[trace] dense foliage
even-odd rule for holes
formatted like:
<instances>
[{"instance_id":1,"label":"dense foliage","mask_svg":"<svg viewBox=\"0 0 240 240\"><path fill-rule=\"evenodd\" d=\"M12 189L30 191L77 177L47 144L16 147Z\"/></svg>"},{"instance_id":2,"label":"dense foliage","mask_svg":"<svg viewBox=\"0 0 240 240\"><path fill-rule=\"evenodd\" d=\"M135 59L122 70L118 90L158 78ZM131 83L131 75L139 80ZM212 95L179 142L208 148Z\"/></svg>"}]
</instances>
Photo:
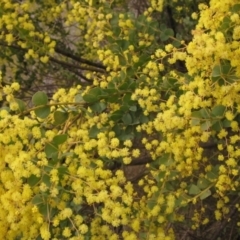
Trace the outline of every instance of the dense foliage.
<instances>
[{"instance_id":1,"label":"dense foliage","mask_svg":"<svg viewBox=\"0 0 240 240\"><path fill-rule=\"evenodd\" d=\"M132 240L143 239L226 239L238 234L239 222L240 158L239 134L240 116L240 63L240 20L239 16L240 4L238 0L205 1L177 0L125 1L92 0L78 1L50 0L44 1L30 0L20 1L0 0L0 64L1 68L0 99L0 232L4 239L69 239L73 240L88 239Z\"/></svg>"}]
</instances>

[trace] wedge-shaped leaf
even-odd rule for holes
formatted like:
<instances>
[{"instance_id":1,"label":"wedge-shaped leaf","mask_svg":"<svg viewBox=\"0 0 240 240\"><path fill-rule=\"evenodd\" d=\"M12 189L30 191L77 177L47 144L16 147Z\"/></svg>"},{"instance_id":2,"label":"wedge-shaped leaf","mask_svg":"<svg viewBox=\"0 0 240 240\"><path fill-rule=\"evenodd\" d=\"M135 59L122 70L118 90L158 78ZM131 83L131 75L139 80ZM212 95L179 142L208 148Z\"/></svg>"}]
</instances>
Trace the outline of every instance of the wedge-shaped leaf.
<instances>
[{"instance_id":1,"label":"wedge-shaped leaf","mask_svg":"<svg viewBox=\"0 0 240 240\"><path fill-rule=\"evenodd\" d=\"M102 89L100 87L96 87L91 89L83 96L83 100L89 103L92 103L98 101L100 98L102 93Z\"/></svg>"},{"instance_id":2,"label":"wedge-shaped leaf","mask_svg":"<svg viewBox=\"0 0 240 240\"><path fill-rule=\"evenodd\" d=\"M154 177L157 182L159 183L163 182L164 177L165 179L166 171L162 171L160 172Z\"/></svg>"},{"instance_id":3,"label":"wedge-shaped leaf","mask_svg":"<svg viewBox=\"0 0 240 240\"><path fill-rule=\"evenodd\" d=\"M91 108L94 112L99 113L103 112L106 108L106 104L103 102L98 102L94 104L91 106Z\"/></svg>"},{"instance_id":4,"label":"wedge-shaped leaf","mask_svg":"<svg viewBox=\"0 0 240 240\"><path fill-rule=\"evenodd\" d=\"M122 120L124 124L129 125L132 123L132 118L130 114L128 113L127 113L123 115Z\"/></svg>"},{"instance_id":5,"label":"wedge-shaped leaf","mask_svg":"<svg viewBox=\"0 0 240 240\"><path fill-rule=\"evenodd\" d=\"M204 108L199 111L203 119L209 119L210 117L209 110L205 108Z\"/></svg>"},{"instance_id":6,"label":"wedge-shaped leaf","mask_svg":"<svg viewBox=\"0 0 240 240\"><path fill-rule=\"evenodd\" d=\"M192 121L191 122L192 126L196 126L199 125L200 121L200 119L198 118L192 118Z\"/></svg>"},{"instance_id":7,"label":"wedge-shaped leaf","mask_svg":"<svg viewBox=\"0 0 240 240\"><path fill-rule=\"evenodd\" d=\"M194 126L199 125L202 119L202 115L200 111L195 111L193 112L192 113L192 117L191 115L192 119L191 124Z\"/></svg>"},{"instance_id":8,"label":"wedge-shaped leaf","mask_svg":"<svg viewBox=\"0 0 240 240\"><path fill-rule=\"evenodd\" d=\"M47 157L50 158L56 158L58 154L58 147L52 143L47 143L45 147L45 152Z\"/></svg>"},{"instance_id":9,"label":"wedge-shaped leaf","mask_svg":"<svg viewBox=\"0 0 240 240\"><path fill-rule=\"evenodd\" d=\"M211 126L212 125L210 121L204 121L201 125L201 130L204 131L209 130L209 129Z\"/></svg>"},{"instance_id":10,"label":"wedge-shaped leaf","mask_svg":"<svg viewBox=\"0 0 240 240\"><path fill-rule=\"evenodd\" d=\"M231 121L227 120L228 119L224 119L224 121L222 123L224 128L232 127L231 126Z\"/></svg>"},{"instance_id":11,"label":"wedge-shaped leaf","mask_svg":"<svg viewBox=\"0 0 240 240\"><path fill-rule=\"evenodd\" d=\"M80 93L76 95L75 98L75 102L78 103L84 102L83 98L82 93Z\"/></svg>"},{"instance_id":12,"label":"wedge-shaped leaf","mask_svg":"<svg viewBox=\"0 0 240 240\"><path fill-rule=\"evenodd\" d=\"M170 28L166 28L168 29L165 29L161 32L160 37L161 40L164 41L168 40L168 39L174 35L174 31Z\"/></svg>"},{"instance_id":13,"label":"wedge-shaped leaf","mask_svg":"<svg viewBox=\"0 0 240 240\"><path fill-rule=\"evenodd\" d=\"M172 45L177 48L181 46L182 45L181 42L183 38L181 34L177 33L176 35L176 39L172 42Z\"/></svg>"},{"instance_id":14,"label":"wedge-shaped leaf","mask_svg":"<svg viewBox=\"0 0 240 240\"><path fill-rule=\"evenodd\" d=\"M66 172L67 174L68 168L64 166L62 166L58 168L58 174L60 175L64 175Z\"/></svg>"},{"instance_id":15,"label":"wedge-shaped leaf","mask_svg":"<svg viewBox=\"0 0 240 240\"><path fill-rule=\"evenodd\" d=\"M129 45L129 41L122 39L118 39L120 40L116 40L116 44L118 45L120 50L124 51L127 50L127 49Z\"/></svg>"},{"instance_id":16,"label":"wedge-shaped leaf","mask_svg":"<svg viewBox=\"0 0 240 240\"><path fill-rule=\"evenodd\" d=\"M240 4L236 4L231 7L231 11L235 13L239 13L240 9Z\"/></svg>"},{"instance_id":17,"label":"wedge-shaped leaf","mask_svg":"<svg viewBox=\"0 0 240 240\"><path fill-rule=\"evenodd\" d=\"M46 184L47 187L50 187L52 183L51 182L50 175L48 174L44 174L42 177L41 181L45 184ZM48 166L43 169L48 171L45 171L49 173L49 172L53 169L49 166Z\"/></svg>"},{"instance_id":18,"label":"wedge-shaped leaf","mask_svg":"<svg viewBox=\"0 0 240 240\"><path fill-rule=\"evenodd\" d=\"M192 195L196 195L200 193L201 191L199 187L197 185L193 184L192 184L189 190L189 194Z\"/></svg>"},{"instance_id":19,"label":"wedge-shaped leaf","mask_svg":"<svg viewBox=\"0 0 240 240\"><path fill-rule=\"evenodd\" d=\"M149 209L153 209L157 204L157 200L159 196L159 193L157 192L156 191L150 199L149 199L147 204Z\"/></svg>"},{"instance_id":20,"label":"wedge-shaped leaf","mask_svg":"<svg viewBox=\"0 0 240 240\"><path fill-rule=\"evenodd\" d=\"M206 177L208 180L212 181L217 179L219 175L219 166L217 165L218 166L214 166L210 172L207 172Z\"/></svg>"},{"instance_id":21,"label":"wedge-shaped leaf","mask_svg":"<svg viewBox=\"0 0 240 240\"><path fill-rule=\"evenodd\" d=\"M44 202L43 196L39 194L38 194L34 196L31 201L34 205L36 205L40 204Z\"/></svg>"},{"instance_id":22,"label":"wedge-shaped leaf","mask_svg":"<svg viewBox=\"0 0 240 240\"><path fill-rule=\"evenodd\" d=\"M176 199L175 204L175 206L176 208L185 206L187 202L187 197L184 197L187 195L181 195Z\"/></svg>"},{"instance_id":23,"label":"wedge-shaped leaf","mask_svg":"<svg viewBox=\"0 0 240 240\"><path fill-rule=\"evenodd\" d=\"M96 125L92 127L89 131L89 137L92 138L96 138L98 134L99 132L100 134L100 129L98 129Z\"/></svg>"},{"instance_id":24,"label":"wedge-shaped leaf","mask_svg":"<svg viewBox=\"0 0 240 240\"><path fill-rule=\"evenodd\" d=\"M207 188L212 184L208 179L204 178L199 178L198 183L197 181L197 186L200 187L198 188L202 190Z\"/></svg>"},{"instance_id":25,"label":"wedge-shaped leaf","mask_svg":"<svg viewBox=\"0 0 240 240\"><path fill-rule=\"evenodd\" d=\"M128 132L130 133L126 132L123 131L121 134L121 135L118 136L119 140L123 141L127 140L131 139L130 140L134 138L134 136L135 136L133 132Z\"/></svg>"},{"instance_id":26,"label":"wedge-shaped leaf","mask_svg":"<svg viewBox=\"0 0 240 240\"><path fill-rule=\"evenodd\" d=\"M202 116L200 112L201 111L194 111L194 113L193 111L191 115L193 119L194 118L200 118L201 120Z\"/></svg>"},{"instance_id":27,"label":"wedge-shaped leaf","mask_svg":"<svg viewBox=\"0 0 240 240\"><path fill-rule=\"evenodd\" d=\"M137 106L133 105L135 106L131 106L129 109L130 111L135 112L137 111Z\"/></svg>"},{"instance_id":28,"label":"wedge-shaped leaf","mask_svg":"<svg viewBox=\"0 0 240 240\"><path fill-rule=\"evenodd\" d=\"M210 196L211 194L211 192L208 188L207 190L202 192L200 195L200 199L203 200Z\"/></svg>"},{"instance_id":29,"label":"wedge-shaped leaf","mask_svg":"<svg viewBox=\"0 0 240 240\"><path fill-rule=\"evenodd\" d=\"M149 117L144 115L145 114L141 114L139 118L140 123L147 123L149 121Z\"/></svg>"},{"instance_id":30,"label":"wedge-shaped leaf","mask_svg":"<svg viewBox=\"0 0 240 240\"><path fill-rule=\"evenodd\" d=\"M34 106L46 105L48 102L48 97L46 93L41 91L40 91L36 93L35 93L32 98L32 102Z\"/></svg>"},{"instance_id":31,"label":"wedge-shaped leaf","mask_svg":"<svg viewBox=\"0 0 240 240\"><path fill-rule=\"evenodd\" d=\"M127 105L131 105L135 102L132 100L131 101L132 94L130 93L128 93L124 95L123 99L123 103Z\"/></svg>"},{"instance_id":32,"label":"wedge-shaped leaf","mask_svg":"<svg viewBox=\"0 0 240 240\"><path fill-rule=\"evenodd\" d=\"M18 105L20 113L21 112L23 112L26 108L26 106L24 102L20 99L15 98L16 101Z\"/></svg>"},{"instance_id":33,"label":"wedge-shaped leaf","mask_svg":"<svg viewBox=\"0 0 240 240\"><path fill-rule=\"evenodd\" d=\"M38 205L38 209L39 211L44 217L45 218L49 217L49 207L47 203L41 203Z\"/></svg>"},{"instance_id":34,"label":"wedge-shaped leaf","mask_svg":"<svg viewBox=\"0 0 240 240\"><path fill-rule=\"evenodd\" d=\"M48 116L50 113L50 106L44 106L39 108L38 108L34 110L35 113L37 117L44 119L44 118L48 117Z\"/></svg>"},{"instance_id":35,"label":"wedge-shaped leaf","mask_svg":"<svg viewBox=\"0 0 240 240\"><path fill-rule=\"evenodd\" d=\"M64 143L67 139L68 135L66 134L60 134L62 135L58 135L54 137L52 142L54 146L59 146L59 145Z\"/></svg>"},{"instance_id":36,"label":"wedge-shaped leaf","mask_svg":"<svg viewBox=\"0 0 240 240\"><path fill-rule=\"evenodd\" d=\"M55 112L54 113L54 123L55 125L59 125L65 123L65 122L68 118L68 116L69 116L67 112L57 111Z\"/></svg>"},{"instance_id":37,"label":"wedge-shaped leaf","mask_svg":"<svg viewBox=\"0 0 240 240\"><path fill-rule=\"evenodd\" d=\"M226 107L222 105L219 105L215 106L212 110L212 115L216 117L223 117L226 109Z\"/></svg>"},{"instance_id":38,"label":"wedge-shaped leaf","mask_svg":"<svg viewBox=\"0 0 240 240\"><path fill-rule=\"evenodd\" d=\"M27 182L28 180L28 183L31 187L36 185L40 180L40 177L34 176L36 175L32 175L28 178Z\"/></svg>"},{"instance_id":39,"label":"wedge-shaped leaf","mask_svg":"<svg viewBox=\"0 0 240 240\"><path fill-rule=\"evenodd\" d=\"M211 126L212 130L213 130L218 132L219 131L223 128L222 123L221 121L214 121L212 127Z\"/></svg>"},{"instance_id":40,"label":"wedge-shaped leaf","mask_svg":"<svg viewBox=\"0 0 240 240\"><path fill-rule=\"evenodd\" d=\"M217 77L221 76L221 66L219 65L215 65L217 66L213 66L215 67L213 68L211 76L213 77Z\"/></svg>"},{"instance_id":41,"label":"wedge-shaped leaf","mask_svg":"<svg viewBox=\"0 0 240 240\"><path fill-rule=\"evenodd\" d=\"M117 121L121 119L124 114L125 113L121 110L116 110L115 113L114 111L110 117L110 120Z\"/></svg>"}]
</instances>

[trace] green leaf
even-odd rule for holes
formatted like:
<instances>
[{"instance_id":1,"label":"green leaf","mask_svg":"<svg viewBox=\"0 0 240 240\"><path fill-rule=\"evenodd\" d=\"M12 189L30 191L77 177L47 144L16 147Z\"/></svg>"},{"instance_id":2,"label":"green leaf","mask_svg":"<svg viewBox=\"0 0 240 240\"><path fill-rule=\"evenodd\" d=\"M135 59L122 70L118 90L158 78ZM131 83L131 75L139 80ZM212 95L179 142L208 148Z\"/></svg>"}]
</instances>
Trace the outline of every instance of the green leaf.
<instances>
[{"instance_id":1,"label":"green leaf","mask_svg":"<svg viewBox=\"0 0 240 240\"><path fill-rule=\"evenodd\" d=\"M32 175L27 179L29 180L27 180L29 185L32 187L36 185L40 180L40 178L34 175Z\"/></svg>"},{"instance_id":2,"label":"green leaf","mask_svg":"<svg viewBox=\"0 0 240 240\"><path fill-rule=\"evenodd\" d=\"M48 102L48 97L46 93L41 91L40 91L36 93L35 93L32 98L32 102L34 106L46 105Z\"/></svg>"},{"instance_id":3,"label":"green leaf","mask_svg":"<svg viewBox=\"0 0 240 240\"><path fill-rule=\"evenodd\" d=\"M204 108L199 111L203 119L209 119L210 116L209 111L208 109Z\"/></svg>"},{"instance_id":4,"label":"green leaf","mask_svg":"<svg viewBox=\"0 0 240 240\"><path fill-rule=\"evenodd\" d=\"M124 39L118 39L120 40L116 40L116 44L119 46L119 50L122 51L123 51L127 50L129 45L129 41Z\"/></svg>"},{"instance_id":5,"label":"green leaf","mask_svg":"<svg viewBox=\"0 0 240 240\"><path fill-rule=\"evenodd\" d=\"M131 106L129 109L130 111L135 112L137 111L137 106L133 105L135 106Z\"/></svg>"},{"instance_id":6,"label":"green leaf","mask_svg":"<svg viewBox=\"0 0 240 240\"><path fill-rule=\"evenodd\" d=\"M219 174L219 166L214 166L211 171L207 172L206 177L208 180L213 181L211 180L216 180L218 178Z\"/></svg>"},{"instance_id":7,"label":"green leaf","mask_svg":"<svg viewBox=\"0 0 240 240\"><path fill-rule=\"evenodd\" d=\"M45 203L41 204L43 203L39 204L38 209L39 211L44 217L45 218L49 217L49 207L47 203Z\"/></svg>"},{"instance_id":8,"label":"green leaf","mask_svg":"<svg viewBox=\"0 0 240 240\"><path fill-rule=\"evenodd\" d=\"M213 77L217 77L221 76L221 66L219 65L215 65L217 66L213 66L215 67L213 68L211 76Z\"/></svg>"},{"instance_id":9,"label":"green leaf","mask_svg":"<svg viewBox=\"0 0 240 240\"><path fill-rule=\"evenodd\" d=\"M212 110L212 115L216 117L223 117L226 110L226 107L222 105L219 105L215 106Z\"/></svg>"},{"instance_id":10,"label":"green leaf","mask_svg":"<svg viewBox=\"0 0 240 240\"><path fill-rule=\"evenodd\" d=\"M225 16L222 21L222 23L220 29L221 32L225 32L227 35L227 33L232 31L233 22L231 20L229 16Z\"/></svg>"},{"instance_id":11,"label":"green leaf","mask_svg":"<svg viewBox=\"0 0 240 240\"><path fill-rule=\"evenodd\" d=\"M22 112L26 109L26 106L24 102L20 99L15 98L16 101L19 107L19 111Z\"/></svg>"},{"instance_id":12,"label":"green leaf","mask_svg":"<svg viewBox=\"0 0 240 240\"><path fill-rule=\"evenodd\" d=\"M224 128L228 128L231 127L231 121L230 121L226 119L222 122Z\"/></svg>"},{"instance_id":13,"label":"green leaf","mask_svg":"<svg viewBox=\"0 0 240 240\"><path fill-rule=\"evenodd\" d=\"M43 196L39 194L38 194L34 196L31 201L34 205L36 205L40 204L44 202Z\"/></svg>"},{"instance_id":14,"label":"green leaf","mask_svg":"<svg viewBox=\"0 0 240 240\"><path fill-rule=\"evenodd\" d=\"M240 4L236 4L231 7L231 11L235 13L239 13L240 9Z\"/></svg>"},{"instance_id":15,"label":"green leaf","mask_svg":"<svg viewBox=\"0 0 240 240\"><path fill-rule=\"evenodd\" d=\"M218 121L214 122L214 123L211 128L213 129L211 130L217 131L217 132L221 130L223 128L222 123L221 121Z\"/></svg>"},{"instance_id":16,"label":"green leaf","mask_svg":"<svg viewBox=\"0 0 240 240\"><path fill-rule=\"evenodd\" d=\"M100 87L96 87L91 89L83 96L84 101L89 102L87 103L92 103L98 101L100 98L102 93L102 89Z\"/></svg>"},{"instance_id":17,"label":"green leaf","mask_svg":"<svg viewBox=\"0 0 240 240\"><path fill-rule=\"evenodd\" d=\"M192 195L196 195L200 193L201 191L197 185L193 184L192 184L189 190L189 194Z\"/></svg>"},{"instance_id":18,"label":"green leaf","mask_svg":"<svg viewBox=\"0 0 240 240\"><path fill-rule=\"evenodd\" d=\"M171 154L163 154L163 155L150 163L151 166L158 169L160 165L170 166L173 162L173 160L170 155Z\"/></svg>"},{"instance_id":19,"label":"green leaf","mask_svg":"<svg viewBox=\"0 0 240 240\"><path fill-rule=\"evenodd\" d=\"M126 93L123 98L123 103L127 105L131 105L135 102L132 100L131 101L132 93Z\"/></svg>"},{"instance_id":20,"label":"green leaf","mask_svg":"<svg viewBox=\"0 0 240 240\"><path fill-rule=\"evenodd\" d=\"M158 191L157 193L154 193L152 197L148 200L147 204L149 209L153 209L157 204L157 200L159 196L159 195Z\"/></svg>"},{"instance_id":21,"label":"green leaf","mask_svg":"<svg viewBox=\"0 0 240 240\"><path fill-rule=\"evenodd\" d=\"M50 187L52 183L51 184L50 175L48 174L44 174L41 181L48 187ZM50 172L52 168L48 167L49 170L47 171Z\"/></svg>"},{"instance_id":22,"label":"green leaf","mask_svg":"<svg viewBox=\"0 0 240 240\"><path fill-rule=\"evenodd\" d=\"M211 184L211 183L208 179L204 178L199 178L198 183L197 181L197 186L202 190L208 188Z\"/></svg>"},{"instance_id":23,"label":"green leaf","mask_svg":"<svg viewBox=\"0 0 240 240\"><path fill-rule=\"evenodd\" d=\"M133 130L133 127L132 126L128 126L124 131L124 129L122 130L120 135L118 136L119 140L123 141L127 140L132 139L135 137Z\"/></svg>"},{"instance_id":24,"label":"green leaf","mask_svg":"<svg viewBox=\"0 0 240 240\"><path fill-rule=\"evenodd\" d=\"M61 176L68 172L68 168L64 166L62 166L58 168L58 174Z\"/></svg>"},{"instance_id":25,"label":"green leaf","mask_svg":"<svg viewBox=\"0 0 240 240\"><path fill-rule=\"evenodd\" d=\"M200 199L203 200L210 196L211 195L211 191L209 189L207 190L202 192L200 196Z\"/></svg>"},{"instance_id":26,"label":"green leaf","mask_svg":"<svg viewBox=\"0 0 240 240\"><path fill-rule=\"evenodd\" d=\"M50 113L50 106L44 106L39 108L38 108L34 110L35 113L37 117L44 119L44 118L48 117L48 116Z\"/></svg>"},{"instance_id":27,"label":"green leaf","mask_svg":"<svg viewBox=\"0 0 240 240\"><path fill-rule=\"evenodd\" d=\"M143 114L141 114L139 118L140 123L147 123L149 120L148 116L146 116Z\"/></svg>"},{"instance_id":28,"label":"green leaf","mask_svg":"<svg viewBox=\"0 0 240 240\"><path fill-rule=\"evenodd\" d=\"M225 75L226 76L231 74L231 72L232 74L234 69L229 62L225 62L227 63L223 63L221 66L221 71L222 75Z\"/></svg>"},{"instance_id":29,"label":"green leaf","mask_svg":"<svg viewBox=\"0 0 240 240\"><path fill-rule=\"evenodd\" d=\"M160 172L154 177L157 182L159 183L164 182L161 180L164 180L166 175L166 171L162 171Z\"/></svg>"},{"instance_id":30,"label":"green leaf","mask_svg":"<svg viewBox=\"0 0 240 240\"><path fill-rule=\"evenodd\" d=\"M54 124L56 125L60 125L64 123L66 123L64 122L68 119L68 115L69 116L67 112L59 111L55 111L54 114Z\"/></svg>"},{"instance_id":31,"label":"green leaf","mask_svg":"<svg viewBox=\"0 0 240 240\"><path fill-rule=\"evenodd\" d=\"M82 93L80 93L76 95L75 98L75 102L78 103L84 102L83 98Z\"/></svg>"},{"instance_id":32,"label":"green leaf","mask_svg":"<svg viewBox=\"0 0 240 240\"><path fill-rule=\"evenodd\" d=\"M45 147L45 152L47 157L50 158L56 158L58 154L58 147L55 145L51 143L47 143Z\"/></svg>"},{"instance_id":33,"label":"green leaf","mask_svg":"<svg viewBox=\"0 0 240 240\"><path fill-rule=\"evenodd\" d=\"M133 112L136 113L131 115L132 117L132 125L136 125L140 123L139 118L137 115L137 113ZM135 114L136 114L136 115L135 116Z\"/></svg>"},{"instance_id":34,"label":"green leaf","mask_svg":"<svg viewBox=\"0 0 240 240\"><path fill-rule=\"evenodd\" d=\"M121 70L120 74L121 80L125 81L126 77L126 72L123 70Z\"/></svg>"},{"instance_id":35,"label":"green leaf","mask_svg":"<svg viewBox=\"0 0 240 240\"><path fill-rule=\"evenodd\" d=\"M117 110L111 114L110 119L111 120L115 121L115 122L120 120L122 117L124 113L123 110Z\"/></svg>"},{"instance_id":36,"label":"green leaf","mask_svg":"<svg viewBox=\"0 0 240 240\"><path fill-rule=\"evenodd\" d=\"M106 108L107 105L105 103L101 102L98 102L94 104L90 107L94 112L99 113L103 112Z\"/></svg>"},{"instance_id":37,"label":"green leaf","mask_svg":"<svg viewBox=\"0 0 240 240\"><path fill-rule=\"evenodd\" d=\"M123 115L122 120L124 123L124 124L129 125L132 123L132 118L130 114L128 113L127 113Z\"/></svg>"},{"instance_id":38,"label":"green leaf","mask_svg":"<svg viewBox=\"0 0 240 240\"><path fill-rule=\"evenodd\" d=\"M123 91L128 89L129 83L127 82L125 82L119 86L118 89Z\"/></svg>"},{"instance_id":39,"label":"green leaf","mask_svg":"<svg viewBox=\"0 0 240 240\"><path fill-rule=\"evenodd\" d=\"M96 124L95 126L91 127L91 129L89 131L89 137L92 138L96 138L98 134L98 132L99 134L101 130L97 128Z\"/></svg>"},{"instance_id":40,"label":"green leaf","mask_svg":"<svg viewBox=\"0 0 240 240\"><path fill-rule=\"evenodd\" d=\"M212 125L210 121L205 121L205 122L201 124L201 130L204 131L209 130L211 126Z\"/></svg>"},{"instance_id":41,"label":"green leaf","mask_svg":"<svg viewBox=\"0 0 240 240\"><path fill-rule=\"evenodd\" d=\"M121 134L122 130L122 128L117 124L113 126L115 127L112 128L112 131L114 131L116 136L119 136Z\"/></svg>"},{"instance_id":42,"label":"green leaf","mask_svg":"<svg viewBox=\"0 0 240 240\"><path fill-rule=\"evenodd\" d=\"M181 45L181 41L179 40L174 40L172 43L173 46L177 48L179 48Z\"/></svg>"},{"instance_id":43,"label":"green leaf","mask_svg":"<svg viewBox=\"0 0 240 240\"><path fill-rule=\"evenodd\" d=\"M58 145L62 144L67 140L68 136L67 134L60 134L62 135L58 135L54 137L52 142L54 146L58 146Z\"/></svg>"},{"instance_id":44,"label":"green leaf","mask_svg":"<svg viewBox=\"0 0 240 240\"><path fill-rule=\"evenodd\" d=\"M176 36L176 41L175 39L172 43L173 46L177 48L181 46L181 43L182 39L183 39L181 34L177 33Z\"/></svg>"},{"instance_id":45,"label":"green leaf","mask_svg":"<svg viewBox=\"0 0 240 240\"><path fill-rule=\"evenodd\" d=\"M174 31L170 28L166 28L168 29L165 29L161 32L160 37L161 40L164 41L168 40L170 37L174 36Z\"/></svg>"},{"instance_id":46,"label":"green leaf","mask_svg":"<svg viewBox=\"0 0 240 240\"><path fill-rule=\"evenodd\" d=\"M192 117L191 123L193 127L194 126L195 126L200 124L202 117L201 113L199 112L201 111L194 111L194 113L193 111L191 115Z\"/></svg>"}]
</instances>

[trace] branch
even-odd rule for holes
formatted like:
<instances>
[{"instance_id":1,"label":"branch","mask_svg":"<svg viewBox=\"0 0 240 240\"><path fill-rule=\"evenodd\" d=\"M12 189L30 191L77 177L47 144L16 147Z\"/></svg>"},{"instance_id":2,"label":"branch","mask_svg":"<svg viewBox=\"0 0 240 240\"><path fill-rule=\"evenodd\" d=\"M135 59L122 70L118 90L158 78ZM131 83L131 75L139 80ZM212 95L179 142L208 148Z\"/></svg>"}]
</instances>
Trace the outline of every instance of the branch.
<instances>
[{"instance_id":1,"label":"branch","mask_svg":"<svg viewBox=\"0 0 240 240\"><path fill-rule=\"evenodd\" d=\"M73 53L67 52L65 51L57 47L56 46L55 51L58 53L65 56L70 58L78 62L92 66L105 70L106 70L106 67L99 63L95 63L86 59L82 58L72 54Z\"/></svg>"},{"instance_id":2,"label":"branch","mask_svg":"<svg viewBox=\"0 0 240 240\"><path fill-rule=\"evenodd\" d=\"M71 68L74 68L84 70L93 71L98 72L105 73L105 70L97 68L91 67L84 67L76 65L70 63L55 59L56 58L50 57L49 59L54 62L61 65Z\"/></svg>"},{"instance_id":3,"label":"branch","mask_svg":"<svg viewBox=\"0 0 240 240\"><path fill-rule=\"evenodd\" d=\"M174 33L174 37L176 37L176 32L177 34L176 29L176 23L173 17L173 15L171 7L168 5L167 4L166 9L169 20L170 27L171 27Z\"/></svg>"},{"instance_id":4,"label":"branch","mask_svg":"<svg viewBox=\"0 0 240 240\"><path fill-rule=\"evenodd\" d=\"M148 163L150 163L154 161L149 157L145 156L147 157L143 157L135 159L129 164L129 166L144 165Z\"/></svg>"},{"instance_id":5,"label":"branch","mask_svg":"<svg viewBox=\"0 0 240 240\"><path fill-rule=\"evenodd\" d=\"M85 59L79 57L74 55L69 52L65 52L65 51L60 49L56 47L55 50L58 53L65 56L70 58L80 63L95 67L98 69L93 68L89 68L85 67L84 69L80 67L77 67L82 69L82 70L86 70L102 72L104 73L106 69L106 67L99 63L95 63ZM0 41L0 46L2 46L12 48L26 52L26 50L18 46L13 45L9 45L5 43L1 42ZM72 68L74 65L71 65ZM57 61L60 61L58 60L54 59ZM63 61L62 63L64 63ZM75 66L76 67L78 66Z\"/></svg>"},{"instance_id":6,"label":"branch","mask_svg":"<svg viewBox=\"0 0 240 240\"><path fill-rule=\"evenodd\" d=\"M91 79L86 78L85 76L76 70L75 69L71 69L67 68L68 70L78 76L84 80L89 83L93 82L93 80Z\"/></svg>"}]
</instances>

